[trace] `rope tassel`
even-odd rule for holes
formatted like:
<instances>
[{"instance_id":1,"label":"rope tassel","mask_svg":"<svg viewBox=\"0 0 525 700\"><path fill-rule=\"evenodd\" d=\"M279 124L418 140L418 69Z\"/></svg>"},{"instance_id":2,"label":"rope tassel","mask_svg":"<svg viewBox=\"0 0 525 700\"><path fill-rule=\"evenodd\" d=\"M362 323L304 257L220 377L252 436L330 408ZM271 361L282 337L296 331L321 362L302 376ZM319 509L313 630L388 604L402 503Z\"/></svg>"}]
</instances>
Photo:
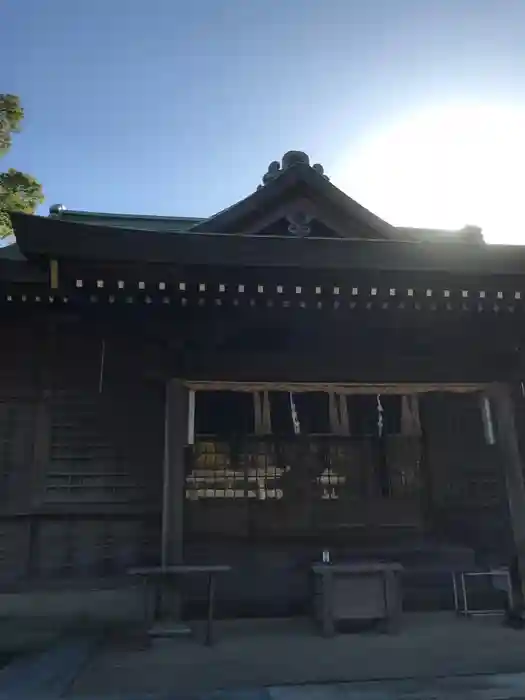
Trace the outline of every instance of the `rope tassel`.
<instances>
[{"instance_id":1,"label":"rope tassel","mask_svg":"<svg viewBox=\"0 0 525 700\"><path fill-rule=\"evenodd\" d=\"M382 437L383 433L384 423L383 418L383 414L384 410L381 401L381 396L379 393L376 398L377 404L377 428L379 437Z\"/></svg>"},{"instance_id":2,"label":"rope tassel","mask_svg":"<svg viewBox=\"0 0 525 700\"><path fill-rule=\"evenodd\" d=\"M299 435L301 431L299 419L295 404L293 397L293 393L289 391L289 396L291 413L292 421L293 421L294 433L297 435Z\"/></svg>"}]
</instances>

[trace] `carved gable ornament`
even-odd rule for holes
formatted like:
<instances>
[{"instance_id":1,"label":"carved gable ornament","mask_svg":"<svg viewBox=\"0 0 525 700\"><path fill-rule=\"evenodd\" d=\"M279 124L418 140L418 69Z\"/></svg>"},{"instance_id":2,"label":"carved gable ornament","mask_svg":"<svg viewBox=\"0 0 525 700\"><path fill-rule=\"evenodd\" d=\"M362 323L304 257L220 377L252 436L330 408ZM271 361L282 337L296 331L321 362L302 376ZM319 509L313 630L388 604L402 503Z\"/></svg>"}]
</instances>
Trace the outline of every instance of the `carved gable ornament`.
<instances>
[{"instance_id":1,"label":"carved gable ornament","mask_svg":"<svg viewBox=\"0 0 525 700\"><path fill-rule=\"evenodd\" d=\"M282 158L281 164L279 161L272 161L262 179L263 184L258 186L256 190L261 190L266 185L275 180L287 170L296 165L305 165L310 166L310 160L308 155L301 151L288 151ZM297 208L286 214L285 218L288 223L288 232L292 235L300 237L308 236L311 232L311 223L313 219L312 215L302 209ZM324 169L321 164L317 163L310 167L326 180L330 180L324 173Z\"/></svg>"},{"instance_id":2,"label":"carved gable ornament","mask_svg":"<svg viewBox=\"0 0 525 700\"><path fill-rule=\"evenodd\" d=\"M288 232L293 235L301 237L309 235L311 233L311 229L310 225L314 217L301 209L297 209L288 213L285 218L288 223Z\"/></svg>"},{"instance_id":3,"label":"carved gable ornament","mask_svg":"<svg viewBox=\"0 0 525 700\"><path fill-rule=\"evenodd\" d=\"M268 169L262 179L262 184L257 187L258 190L262 189L265 185L279 177L286 170L296 165L305 165L310 166L310 161L309 157L306 153L299 151L288 151L282 158L281 164L279 161L273 161L269 164ZM317 163L310 167L327 180L330 180L324 173L324 169L322 165Z\"/></svg>"},{"instance_id":4,"label":"carved gable ornament","mask_svg":"<svg viewBox=\"0 0 525 700\"><path fill-rule=\"evenodd\" d=\"M394 228L371 213L329 182L322 165L318 163L311 164L309 156L305 152L295 150L286 152L280 161L271 161L256 192L191 228L192 231L200 232L273 235L287 235L300 238L304 237L395 238L396 232Z\"/></svg>"}]
</instances>

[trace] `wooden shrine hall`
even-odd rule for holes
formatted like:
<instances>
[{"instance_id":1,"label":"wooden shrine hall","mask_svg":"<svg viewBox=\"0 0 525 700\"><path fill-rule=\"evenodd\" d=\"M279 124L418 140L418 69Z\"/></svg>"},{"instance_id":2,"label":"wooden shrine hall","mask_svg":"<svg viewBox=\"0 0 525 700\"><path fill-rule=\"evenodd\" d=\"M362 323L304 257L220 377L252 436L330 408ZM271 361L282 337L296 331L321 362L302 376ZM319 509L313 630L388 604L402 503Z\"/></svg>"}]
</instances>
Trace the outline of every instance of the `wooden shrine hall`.
<instances>
[{"instance_id":1,"label":"wooden shrine hall","mask_svg":"<svg viewBox=\"0 0 525 700\"><path fill-rule=\"evenodd\" d=\"M216 606L222 615L277 615L303 612L308 604L308 570L328 549L334 562L363 558L399 561L405 568L404 605L415 610L446 607L450 590L439 576L409 576L412 570L505 565L516 554L525 571L525 495L523 473L525 414L525 249L485 244L477 227L446 231L394 227L375 216L334 186L305 153L293 151L270 165L261 185L249 196L207 219L88 213L53 206L48 217L12 214L16 241L0 250L0 480L0 592L129 585L126 573L131 567L181 563L228 563L233 571L220 582ZM185 597L189 614L200 607L201 592L190 589Z\"/></svg>"}]
</instances>

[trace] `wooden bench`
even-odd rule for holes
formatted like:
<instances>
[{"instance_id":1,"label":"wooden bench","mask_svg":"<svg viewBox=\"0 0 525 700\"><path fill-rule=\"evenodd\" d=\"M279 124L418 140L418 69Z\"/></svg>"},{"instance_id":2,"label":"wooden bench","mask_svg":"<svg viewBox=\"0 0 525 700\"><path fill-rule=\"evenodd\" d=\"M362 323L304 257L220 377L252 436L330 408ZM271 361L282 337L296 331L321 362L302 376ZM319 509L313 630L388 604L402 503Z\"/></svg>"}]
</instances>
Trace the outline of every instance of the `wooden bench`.
<instances>
[{"instance_id":1,"label":"wooden bench","mask_svg":"<svg viewBox=\"0 0 525 700\"><path fill-rule=\"evenodd\" d=\"M215 589L216 575L231 571L231 567L227 565L186 565L182 564L163 567L133 568L128 573L133 576L142 577L144 589L144 615L147 624L153 625L158 618L158 605L161 592L169 587L176 587L177 581L181 576L198 575L205 575L207 579L207 621L205 643L212 646L214 640L213 633L213 622Z\"/></svg>"}]
</instances>

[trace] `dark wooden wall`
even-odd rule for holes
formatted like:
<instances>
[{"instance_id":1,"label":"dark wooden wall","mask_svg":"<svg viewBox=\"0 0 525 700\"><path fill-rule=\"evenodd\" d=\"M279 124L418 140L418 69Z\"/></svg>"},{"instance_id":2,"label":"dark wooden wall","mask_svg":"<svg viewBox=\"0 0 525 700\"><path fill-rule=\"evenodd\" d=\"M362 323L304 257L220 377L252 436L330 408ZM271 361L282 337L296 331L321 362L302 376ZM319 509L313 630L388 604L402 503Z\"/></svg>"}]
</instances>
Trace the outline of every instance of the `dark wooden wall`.
<instances>
[{"instance_id":1,"label":"dark wooden wall","mask_svg":"<svg viewBox=\"0 0 525 700\"><path fill-rule=\"evenodd\" d=\"M161 490L164 437L165 380L178 372L169 359L183 357L183 370L190 376L231 379L255 378L320 380L333 379L380 381L460 381L506 377L515 367L491 347L472 364L470 352L451 347L444 354L436 347L401 356L387 343L374 342L371 346L355 332L344 347L320 333L312 350L307 342L257 352L243 347L250 330L240 333L238 352L229 343L206 350L206 333L199 331L200 346L185 351L174 322L150 326L130 317L126 323L103 322L95 318L29 312L1 320L0 369L0 588L59 580L82 581L121 574L132 564L158 563L160 554ZM487 555L504 554L510 542L505 496L497 447L485 445L476 397L432 395L422 401L425 465L429 488L425 527L429 540L466 546ZM233 547L231 542L188 541L185 554L190 561L229 561L235 568L219 595L223 603L253 614L253 603L268 602L270 612L290 612L289 602L305 603L308 565L324 546L342 546L319 536L314 543L244 542ZM408 554L413 542L405 543Z\"/></svg>"},{"instance_id":2,"label":"dark wooden wall","mask_svg":"<svg viewBox=\"0 0 525 700\"><path fill-rule=\"evenodd\" d=\"M286 482L283 500L269 499L260 502L245 497L249 477L238 476L236 497L195 500L187 493L185 558L191 562L226 561L233 565L234 571L220 583L219 608L226 614L288 614L307 611L309 597L308 576L311 564L320 560L323 549L329 549L335 559L368 558L390 558L403 563L407 570L405 583L406 605L412 607L451 605L449 574L426 577L412 572L426 569L448 571L449 567L508 563L513 551L503 471L498 444L489 445L484 434L479 394L434 393L420 398L420 409L423 432L421 451L418 438L394 435L392 446L400 447L398 457L404 471L414 461L414 446L421 455L419 495L412 493L409 498L366 498L355 480L361 470L369 475L374 468L373 461L366 456L366 443L354 443L353 438L339 439L346 455L336 473L347 476L344 484L336 486L338 500L322 500L312 489L307 454L298 453L296 463L290 454L285 462L292 465L291 472L301 473L303 490ZM217 469L209 468L210 482L200 484L200 488L225 488L221 470L227 465L242 474L242 461L237 454L236 467L221 451ZM206 475L206 462L197 456L191 475ZM200 601L194 589L191 594L196 609ZM331 448L338 452L337 439L331 439ZM216 449L227 450L224 440ZM263 472L261 460L256 460L259 471ZM190 479L188 487L195 490L195 483ZM319 473L320 467L314 464L314 473ZM294 504L287 506L287 495Z\"/></svg>"},{"instance_id":3,"label":"dark wooden wall","mask_svg":"<svg viewBox=\"0 0 525 700\"><path fill-rule=\"evenodd\" d=\"M437 538L474 548L481 558L487 557L494 562L509 563L512 541L505 487L504 469L498 444L488 444L484 433L479 395L437 393L426 396L421 403L421 411L424 434L428 491L427 505L432 534Z\"/></svg>"},{"instance_id":4,"label":"dark wooden wall","mask_svg":"<svg viewBox=\"0 0 525 700\"><path fill-rule=\"evenodd\" d=\"M0 586L38 579L86 578L123 573L130 565L148 561L158 561L160 541L160 514L164 426L164 384L146 377L140 345L96 329L82 328L66 319L29 317L3 322L0 361Z\"/></svg>"}]
</instances>

